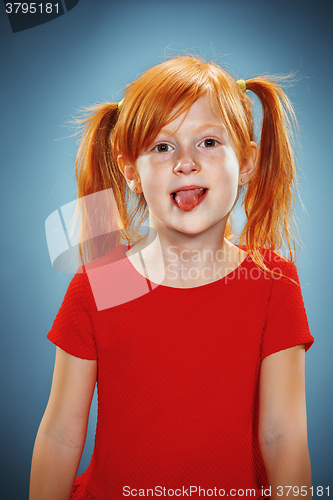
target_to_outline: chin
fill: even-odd
[[[203,233],[209,229],[210,229],[211,226],[207,226],[207,224],[203,225],[197,225],[191,224],[193,225],[187,225],[186,227],[176,228],[175,229],[180,233],[188,235],[193,235],[193,236],[202,234]]]

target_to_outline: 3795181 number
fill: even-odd
[[[277,496],[305,496],[307,495],[308,491],[311,492],[312,498],[314,495],[318,496],[322,496],[326,495],[329,496],[329,486],[327,487],[319,486],[315,487],[311,486],[312,487],[300,486],[302,487],[296,486],[277,486]]]
[[[45,13],[50,14],[53,12],[59,13],[59,3],[54,4],[49,2],[45,4],[41,3],[6,3],[6,14],[14,14],[21,13],[26,14]]]

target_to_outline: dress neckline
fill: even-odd
[[[237,274],[241,271],[242,267],[248,265],[252,260],[248,252],[244,259],[242,260],[238,266],[221,278],[207,283],[196,286],[190,287],[175,287],[163,284],[159,284],[150,280],[147,276],[142,275],[134,266],[126,254],[126,251],[131,249],[132,245],[124,245],[124,255],[132,269],[139,275],[146,280],[150,289],[153,289],[159,287],[163,287],[164,289],[177,290],[197,290],[204,287],[210,287],[218,285],[231,279],[232,274]],[[234,245],[238,248],[243,249],[244,245]]]

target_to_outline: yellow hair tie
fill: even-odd
[[[118,104],[118,109],[120,109],[120,108],[123,103],[124,99],[122,99]]]
[[[242,91],[242,92],[246,92],[247,91],[246,86],[246,82],[242,79],[238,80],[236,82],[239,86]]]

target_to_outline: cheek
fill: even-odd
[[[141,184],[144,196],[147,203],[154,211],[154,208],[158,205],[161,198],[161,188],[163,185],[163,181],[157,173],[152,170],[142,173]]]
[[[213,176],[216,180],[221,182],[224,187],[231,189],[236,185],[238,185],[239,167],[238,162],[232,161],[227,161],[222,163],[219,167],[215,169],[215,175]]]
[[[225,170],[224,168],[226,178],[227,178],[230,184],[230,185],[234,186],[236,183],[236,187],[238,185],[239,167],[239,163],[237,158],[235,154],[231,153],[232,154],[228,155],[227,160],[225,163]]]
[[[215,177],[220,186],[220,192],[224,201],[227,206],[228,210],[231,209],[235,201],[237,195],[238,189],[239,165],[237,160],[232,154],[229,158],[225,158],[220,168],[216,171],[216,175]]]

